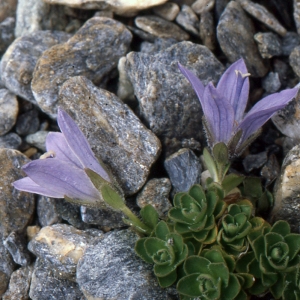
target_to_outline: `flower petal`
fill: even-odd
[[[214,137],[214,144],[218,142],[228,142],[232,134],[234,122],[234,114],[233,109],[230,104],[224,98],[213,85],[214,84],[210,83],[205,87],[205,91],[203,97],[208,109],[206,111],[210,113],[205,114],[205,117]]]
[[[248,138],[252,134],[257,131],[260,127],[272,117],[275,112],[279,110],[284,108],[287,104],[289,102],[297,95],[299,88],[290,89],[284,90],[279,93],[272,94],[264,98],[254,105],[252,109],[247,113],[243,120],[239,125],[237,129],[242,129],[243,133],[241,141],[242,142]]]
[[[37,160],[30,162],[22,167],[23,171],[38,185],[43,188],[51,191],[55,191],[61,195],[67,196],[72,199],[80,199],[87,203],[96,203],[99,199],[99,193],[83,170],[63,161],[61,161],[55,158],[48,158],[50,159]]]
[[[109,182],[112,182],[108,174],[99,163],[92,150],[86,138],[82,132],[76,124],[68,114],[64,110],[60,109],[58,111],[58,119],[57,117],[58,124],[69,146],[85,168],[88,168],[99,174],[102,178]]]
[[[39,194],[49,197],[58,198],[64,198],[64,195],[55,191],[44,188],[35,183],[33,180],[28,177],[24,177],[26,178],[23,178],[14,182],[13,181],[13,185],[16,189],[27,192]]]
[[[223,95],[225,99],[230,102],[234,110],[235,119],[238,123],[242,118],[247,104],[249,93],[249,84],[248,71],[243,59],[240,59],[231,65],[225,72],[220,79],[217,86],[217,90]]]
[[[73,152],[67,143],[63,134],[59,132],[51,132],[47,135],[46,142],[46,147],[47,151],[54,151],[55,153],[55,157],[60,160],[76,165],[79,168],[84,168],[84,167],[81,163],[77,157]]]

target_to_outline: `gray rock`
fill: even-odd
[[[196,36],[199,36],[199,20],[197,16],[191,7],[187,5],[182,5],[181,10],[177,16],[176,18],[176,22],[188,32]]]
[[[35,264],[31,280],[29,295],[30,299],[35,300],[47,300],[51,299],[60,300],[80,300],[85,299],[77,284],[69,280],[61,279],[54,274],[52,269],[46,268],[43,263],[39,260],[37,260],[36,264]]]
[[[213,14],[210,12],[203,12],[200,17],[200,25],[199,29],[200,33],[200,37],[203,43],[207,48],[211,50],[215,50],[216,46],[216,37],[214,19]]]
[[[159,287],[157,282],[152,272],[152,265],[144,262],[135,254],[134,249],[135,242],[138,238],[137,234],[129,230],[123,230],[119,231],[108,232],[103,239],[96,242],[87,248],[83,256],[79,261],[77,268],[77,281],[81,290],[88,299],[112,299],[125,300],[129,299],[158,300],[163,300],[168,299],[168,291]]]
[[[46,138],[49,132],[47,131],[37,131],[36,133],[30,134],[26,136],[25,141],[29,144],[43,151],[43,152],[47,152],[45,143],[46,139]]]
[[[22,267],[12,273],[7,291],[5,293],[2,297],[2,300],[14,300],[20,299],[25,300],[29,299],[28,295],[30,286],[31,278],[33,270],[33,266],[25,266],[27,267]]]
[[[57,223],[61,223],[62,219],[60,215],[59,214],[56,204],[57,201],[60,201],[52,198],[47,197],[39,195],[38,197],[37,206],[37,212],[38,220],[42,227],[49,226]]]
[[[33,96],[30,85],[31,83],[34,68],[38,59],[44,51],[54,45],[67,40],[70,36],[63,32],[38,31],[17,39],[11,44],[2,58],[0,68],[1,78],[7,88],[14,93],[19,96],[35,104],[37,104]]]
[[[0,136],[1,136],[9,132],[16,122],[19,109],[19,107],[16,95],[15,95],[8,90],[6,89],[0,89]]]
[[[16,133],[22,136],[26,136],[26,135],[34,133],[38,130],[40,126],[40,122],[38,116],[38,112],[35,108],[31,110],[27,111],[19,115],[17,120],[15,129]]]
[[[254,38],[258,45],[258,48],[260,53],[263,58],[271,58],[274,56],[280,56],[282,53],[282,43],[280,39],[276,34],[269,32],[259,32],[254,35]]]
[[[126,67],[127,73],[133,85],[134,91],[139,103],[139,109],[138,113],[148,126],[161,140],[165,148],[164,150],[169,154],[173,153],[181,148],[181,140],[193,138],[200,142],[202,138],[202,130],[201,111],[200,104],[191,86],[184,76],[180,73],[177,63],[179,62],[194,72],[202,81],[205,85],[210,81],[217,82],[224,69],[222,65],[205,46],[200,45],[189,42],[181,42],[170,47],[165,50],[151,55],[143,53],[132,52],[127,55]]]
[[[52,270],[52,274],[59,278],[74,281],[78,261],[82,256],[89,243],[90,243],[96,238],[83,231],[77,229],[72,226],[64,224],[53,224],[55,225],[43,227],[33,239],[29,242],[28,247],[29,250],[42,261],[45,267]]]
[[[16,37],[20,37],[34,32],[40,30],[58,30],[63,31],[67,25],[68,19],[65,14],[63,9],[57,5],[50,5],[41,0],[18,0],[18,3],[16,15],[16,24],[15,33]]]
[[[277,180],[274,189],[274,205],[272,210],[270,214],[270,218],[272,222],[279,220],[283,220],[287,221],[290,225],[293,232],[300,233],[299,204],[300,197],[299,199],[300,190],[299,186],[300,174],[300,146],[298,145],[289,151],[283,162],[281,170],[281,175]]]
[[[174,39],[170,38],[156,38],[154,41],[154,43],[152,43],[145,41],[141,43],[140,53],[141,52],[148,53],[152,55],[155,53],[153,52],[158,52],[164,50],[173,45],[177,43],[178,41]]]
[[[280,174],[280,166],[275,154],[271,154],[268,159],[267,163],[262,168],[260,173],[262,177],[266,180],[266,186],[267,186],[273,182]]]
[[[257,3],[247,0],[238,0],[238,1],[241,5],[245,11],[261,22],[267,27],[279,34],[279,35],[283,36],[285,35],[287,31],[279,22],[275,17],[275,16],[268,11],[265,7]]]
[[[160,17],[161,17],[169,21],[171,21],[175,20],[175,19],[178,14],[180,10],[179,6],[175,3],[171,2],[167,2],[167,3],[157,6],[153,8],[153,12]]]
[[[298,0],[293,0],[293,15],[295,23],[297,29],[297,33],[300,34],[300,6]]]
[[[0,3],[0,22],[4,21],[7,17],[15,17],[16,9],[18,1],[16,0],[2,0]]]
[[[289,63],[293,70],[299,78],[300,76],[300,45],[298,46],[296,46],[292,51],[289,57]]]
[[[276,73],[278,73],[280,81],[283,87],[287,87],[289,84],[289,82],[290,78],[294,78],[296,76],[291,67],[285,60],[277,59],[279,58],[274,58],[273,61],[273,71]]]
[[[0,149],[0,162],[1,166],[0,179],[0,208],[1,206],[0,215],[0,234],[5,238],[13,231],[18,231],[22,232],[27,226],[33,215],[35,207],[33,194],[19,191],[14,188],[11,183],[21,178],[25,175],[21,170],[21,166],[30,161],[27,157],[18,151],[9,149]]]
[[[276,72],[269,72],[266,77],[263,78],[262,82],[262,86],[266,92],[270,94],[273,93],[277,92],[280,88],[281,86],[281,82],[279,76],[280,75]]]
[[[157,37],[164,38],[173,38],[179,41],[187,40],[189,39],[189,35],[178,26],[175,24],[169,21],[163,19],[157,16],[151,15],[147,15],[149,16],[142,16],[135,18],[135,25],[139,28]]]
[[[189,149],[182,149],[167,158],[164,163],[165,168],[170,178],[173,187],[175,192],[185,192],[189,190],[192,185],[200,183],[202,169],[199,158]]]
[[[133,33],[133,34],[137,36],[141,39],[145,41],[147,41],[153,43],[157,38],[158,37],[154,35],[139,29],[135,27],[129,26],[126,27]]]
[[[75,76],[82,75],[86,76],[96,84],[100,84],[104,77],[108,75],[117,66],[119,58],[125,55],[127,51],[132,38],[131,34],[122,23],[105,17],[93,17],[86,22],[76,34],[65,43],[55,46],[44,52],[38,61],[33,74],[32,85],[32,90],[35,98],[42,110],[52,116],[56,115],[57,109],[58,91],[62,84],[68,79]],[[114,51],[111,50],[113,46]]]
[[[29,252],[27,249],[27,242],[25,238],[21,234],[14,231],[9,234],[9,235],[3,242],[4,245],[11,255],[15,263],[20,265],[23,266],[27,266],[29,265],[31,261],[30,257]]]
[[[3,295],[7,288],[9,281],[11,275],[15,267],[15,265],[11,256],[7,249],[4,246],[1,239],[0,248],[0,297]],[[0,238],[2,234],[0,232]]]
[[[22,140],[17,134],[12,132],[13,133],[9,133],[3,136],[0,136],[0,148],[18,149],[20,146],[22,142]]]
[[[243,165],[246,172],[248,173],[255,169],[257,169],[263,166],[267,161],[268,160],[267,153],[266,151],[255,154],[251,154],[247,155],[243,161]]]
[[[287,32],[287,33],[282,39],[282,55],[287,56],[289,56],[294,48],[299,45],[300,45],[300,36],[295,32]]]
[[[150,204],[156,209],[159,214],[159,217],[162,218],[166,217],[168,211],[172,206],[169,200],[169,194],[171,190],[171,181],[167,178],[155,178],[148,181],[141,192],[138,195],[136,201],[138,206],[141,208],[148,204]]]
[[[60,91],[58,104],[70,114],[88,139],[94,152],[112,171],[124,192],[128,195],[136,193],[144,184],[150,171],[151,166],[159,156],[161,148],[160,142],[156,136],[142,124],[130,108],[113,94],[105,90],[96,88],[87,78],[78,76],[71,78],[64,83]]]
[[[256,44],[253,38],[255,31],[253,23],[247,16],[238,2],[233,1],[229,2],[220,18],[217,28],[217,37],[222,50],[230,62],[234,62],[242,57],[244,59],[248,69],[252,76],[257,77],[263,77],[266,73],[268,69],[265,66],[262,57],[261,57]]]
[[[0,56],[5,52],[8,47],[13,41],[15,37],[14,38],[15,19],[11,17],[9,17],[4,20],[4,21],[0,23]]]
[[[215,13],[218,21],[225,8],[230,1],[231,0],[215,0]]]
[[[202,13],[210,11],[214,7],[215,1],[216,0],[196,0],[191,6],[194,11],[198,14],[202,14]]]

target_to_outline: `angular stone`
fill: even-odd
[[[14,300],[20,299],[25,300],[29,299],[28,296],[30,286],[31,278],[33,270],[33,266],[25,266],[27,267],[22,267],[17,270],[13,272],[10,278],[8,289],[2,297],[2,300]]]
[[[243,165],[246,172],[249,173],[253,170],[261,167],[266,163],[268,158],[267,156],[267,152],[266,151],[255,154],[251,154],[247,155],[243,161]]]
[[[35,108],[31,110],[27,111],[22,114],[19,115],[16,123],[16,127],[15,129],[18,134],[22,136],[26,136],[26,135],[34,133],[39,129],[40,123],[38,116],[38,112]]]
[[[142,0],[144,1],[136,0],[129,1],[127,0],[88,0],[90,1],[82,0],[45,0],[46,3],[64,5],[76,8],[87,9],[109,10],[119,15],[127,16],[131,16],[135,15],[138,11],[150,8],[167,2],[167,0]]]
[[[53,224],[55,225],[43,227],[33,239],[28,243],[28,249],[44,262],[43,263],[47,268],[52,270],[52,272],[56,277],[74,281],[75,274],[78,261],[82,256],[88,244],[94,240],[94,237],[83,231],[77,229],[72,226],[64,224]]]
[[[199,36],[199,20],[197,16],[191,7],[187,5],[182,5],[181,10],[177,16],[176,18],[176,22],[180,25],[188,32],[196,36]]]
[[[202,168],[199,158],[194,154],[194,152],[189,149],[182,149],[167,158],[164,163],[164,166],[168,174],[175,192],[185,192],[189,190],[191,186],[195,184],[200,183]]]
[[[299,78],[300,76],[300,45],[298,46],[296,46],[292,51],[289,57],[289,63],[293,70],[297,75]]]
[[[245,11],[261,22],[266,26],[280,35],[283,36],[285,35],[287,31],[279,22],[275,17],[275,16],[268,11],[265,7],[257,3],[247,0],[238,0],[238,1],[241,5]]]
[[[45,143],[46,139],[46,138],[49,132],[47,131],[37,131],[36,133],[30,134],[26,136],[25,141],[29,144],[43,151],[43,152],[47,152]]]
[[[269,72],[265,78],[263,78],[262,82],[262,86],[266,92],[271,94],[276,92],[280,89],[281,85],[281,80],[280,82],[279,74],[276,72]]]
[[[35,300],[51,299],[60,300],[65,300],[69,299],[76,300],[81,300],[85,298],[79,288],[78,284],[72,281],[60,278],[53,274],[53,269],[49,269],[38,259],[35,265],[31,280],[29,295],[30,299]]]
[[[0,136],[1,136],[9,132],[16,122],[19,109],[19,107],[16,95],[12,94],[9,90],[5,89],[0,89]]]
[[[60,223],[62,220],[57,210],[56,203],[56,201],[60,201],[52,198],[47,197],[39,195],[38,197],[37,206],[37,212],[39,223],[40,223],[42,227],[53,225],[53,224]]]
[[[9,17],[4,20],[4,21],[0,23],[0,57],[5,52],[8,47],[13,41],[15,37],[14,38],[15,19],[11,17]],[[0,5],[1,7],[1,3]]]
[[[210,11],[214,7],[215,1],[216,0],[196,0],[191,6],[194,11],[198,14],[202,14],[202,13]]]
[[[253,77],[263,77],[268,70],[264,64],[263,60],[259,53],[258,48],[253,38],[255,31],[253,23],[247,16],[238,2],[233,1],[229,2],[220,18],[217,28],[217,36],[221,49],[231,63],[235,62],[242,57],[245,61],[249,72]]]
[[[254,38],[258,45],[258,48],[260,53],[263,58],[271,58],[274,56],[280,56],[282,53],[282,43],[278,36],[276,34],[269,32],[259,32],[254,35]]]
[[[36,103],[31,90],[31,82],[34,68],[38,59],[44,51],[54,45],[67,40],[71,36],[63,32],[38,31],[33,33],[32,33],[15,40],[6,51],[2,58],[0,68],[1,77],[3,82],[8,89],[17,95],[35,104]]]
[[[0,298],[6,290],[9,282],[10,277],[15,267],[15,265],[11,256],[7,249],[4,246],[1,238],[0,247]],[[3,232],[0,232],[0,239],[2,236]]]
[[[105,17],[95,17],[88,20],[80,29],[76,34],[65,43],[53,47],[44,52],[38,61],[34,71],[31,87],[35,98],[42,110],[52,116],[55,116],[57,111],[57,101],[59,88],[67,79],[81,74],[87,77],[97,85],[117,66],[119,58],[125,55],[127,51],[132,38],[131,34],[122,23]],[[114,51],[110,51],[113,47]]]
[[[22,140],[17,134],[12,132],[13,133],[9,133],[3,136],[0,136],[0,148],[18,149],[20,146],[22,142]]]
[[[60,91],[58,105],[65,109],[72,117],[81,129],[87,138],[94,152],[112,171],[124,192],[129,195],[137,192],[144,184],[149,174],[151,166],[159,156],[161,148],[160,142],[156,136],[142,124],[130,108],[113,94],[105,90],[96,88],[87,78],[78,76],[71,78],[64,83]],[[86,102],[81,100],[86,98]]]
[[[300,179],[300,146],[298,145],[291,149],[285,158],[282,165],[281,170],[281,175],[277,180],[274,189],[274,205],[270,215],[271,221],[274,222],[278,220],[283,220],[287,221],[290,225],[293,232],[300,233],[300,221],[299,217],[300,211],[299,203],[300,199],[299,195],[300,193],[300,187],[299,183]]]
[[[287,32],[287,33],[282,39],[282,55],[287,56],[289,56],[294,48],[299,45],[300,45],[300,36],[295,32]]]
[[[20,167],[29,162],[29,159],[24,155],[18,151],[9,149],[0,149],[0,162],[1,166],[0,179],[0,208],[1,206],[0,215],[0,235],[6,237],[13,231],[23,231],[27,226],[33,215],[35,207],[34,202],[34,195],[30,193],[18,191],[13,187],[11,183],[25,176]]]
[[[0,22],[4,21],[7,17],[15,17],[16,8],[17,6],[18,0],[2,0],[0,3]]]
[[[178,41],[174,39],[170,38],[156,38],[153,43],[152,43],[145,41],[141,43],[140,53],[141,52],[148,53],[153,56],[154,52],[158,52],[164,50],[173,45],[177,43]],[[126,59],[124,62],[125,65],[124,66],[125,68]]]
[[[216,40],[215,27],[213,14],[210,12],[203,12],[200,17],[200,27],[199,29],[200,33],[200,37],[202,41],[202,42],[208,49],[213,50],[216,48]]]
[[[115,231],[107,233],[103,239],[96,242],[87,248],[83,256],[79,261],[77,268],[77,278],[76,280],[79,285],[81,290],[88,299],[111,299],[126,300],[130,299],[157,300],[163,300],[168,299],[168,290],[160,288],[152,271],[152,265],[144,262],[134,253],[134,245],[139,236],[130,230],[115,230]]]
[[[135,18],[135,23],[137,27],[155,36],[162,38],[173,38],[179,41],[187,40],[189,39],[189,35],[178,26],[175,24],[169,21],[163,19],[157,16],[149,15],[147,16],[142,16]]]
[[[61,6],[55,5],[50,5],[46,3],[42,0],[18,0],[18,3],[16,15],[16,24],[15,33],[16,37],[20,37],[41,30],[49,30],[53,31],[55,30],[64,31],[67,25],[68,19],[64,11]]]
[[[260,173],[262,177],[266,180],[266,186],[267,186],[273,182],[280,174],[280,166],[275,154],[272,153],[269,157],[267,162],[262,168]]]
[[[172,206],[169,200],[169,194],[171,190],[171,181],[167,178],[155,178],[148,181],[141,192],[138,195],[136,199],[137,205],[141,208],[148,204],[150,204],[156,209],[159,214],[159,218],[163,218],[167,216],[168,211]]]
[[[134,91],[139,103],[138,113],[148,126],[160,139],[165,147],[164,149],[168,155],[176,151],[181,148],[181,142],[185,139],[193,138],[200,142],[202,138],[202,132],[201,109],[199,101],[191,86],[184,76],[180,73],[177,63],[179,62],[195,73],[202,81],[205,85],[210,81],[217,82],[224,69],[222,65],[209,50],[204,46],[187,42],[180,42],[162,51],[152,54],[136,52],[132,52],[127,55],[126,67],[127,73],[133,85]]]
[[[171,21],[175,20],[175,19],[178,14],[180,10],[178,4],[171,2],[167,2],[167,3],[157,6],[153,8],[153,12],[160,17],[161,17],[169,21]]]

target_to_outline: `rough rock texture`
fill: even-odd
[[[14,36],[15,18],[9,17],[8,17],[1,23],[0,24],[0,57],[5,52],[8,47],[13,41],[15,37]],[[1,7],[1,3],[0,5]]]
[[[216,48],[216,39],[215,26],[213,14],[210,12],[204,12],[201,14],[200,23],[200,37],[202,41],[203,45],[205,45],[208,49],[213,50]]]
[[[290,65],[295,73],[300,77],[300,46],[296,46],[292,51],[289,57],[289,61]]]
[[[33,215],[34,209],[34,195],[29,193],[19,191],[14,189],[11,183],[21,178],[25,175],[21,170],[21,166],[30,161],[27,157],[18,151],[9,149],[2,149],[0,151],[0,165],[2,166],[0,170],[0,208],[1,206],[0,215],[0,232],[5,238],[13,231],[21,231],[25,229]]]
[[[270,58],[274,56],[280,56],[282,53],[282,43],[280,39],[276,34],[269,32],[265,33],[258,33],[254,35],[254,38],[258,45],[258,48],[260,53],[263,58]]]
[[[6,87],[12,92],[29,101],[36,104],[36,100],[35,100],[31,90],[31,84],[33,73],[33,71],[38,59],[45,50],[56,44],[67,41],[70,36],[69,34],[62,32],[38,31],[17,39],[12,43],[3,56],[1,60],[0,71],[2,80]]]
[[[0,23],[8,17],[14,17],[15,15],[17,5],[18,1],[19,0],[2,0],[0,3]]]
[[[171,21],[175,20],[175,19],[178,14],[180,10],[178,4],[171,2],[170,2],[165,3],[165,4],[157,6],[153,8],[153,12],[157,15],[169,21]]]
[[[127,30],[123,24],[117,21],[104,17],[95,17],[90,19],[67,42],[53,47],[43,53],[39,59],[35,68],[32,81],[32,90],[35,98],[42,110],[52,116],[56,116],[58,91],[62,84],[68,79],[74,76],[83,75],[87,77],[97,85],[117,66],[119,58],[125,55],[132,37],[131,33]],[[116,50],[111,51],[112,48]]]
[[[247,16],[238,2],[230,1],[220,18],[217,28],[217,36],[222,50],[230,62],[234,62],[242,57],[245,61],[249,72],[253,77],[263,77],[266,73],[268,69],[266,67],[260,54],[253,38],[255,31],[253,23]]]
[[[194,44],[190,42],[181,42],[157,53],[152,55],[136,52],[132,52],[127,55],[126,69],[133,86],[135,94],[139,102],[139,107],[138,112],[140,116],[154,133],[159,137],[166,148],[166,152],[170,154],[181,148],[181,140],[193,138],[200,141],[202,134],[202,127],[200,103],[186,78],[179,72],[177,64],[178,62],[195,72],[205,85],[210,81],[217,82],[223,70],[223,66],[205,46]]]
[[[119,183],[126,194],[132,194],[138,191],[142,187],[146,180],[151,166],[159,156],[160,152],[160,143],[156,136],[143,125],[130,108],[113,94],[105,90],[96,88],[89,80],[84,77],[72,77],[62,86],[58,104],[68,112],[79,126],[87,138],[94,152],[111,170],[116,177]]]
[[[77,281],[83,294],[89,299],[111,299],[126,300],[130,299],[157,300],[166,300],[168,294],[167,290],[159,287],[152,272],[152,264],[147,264],[137,257],[134,251],[134,245],[138,237],[135,233],[129,230],[123,230],[121,231],[114,231],[106,234],[104,238],[90,246],[86,250],[82,258],[79,260],[77,268]]]
[[[57,223],[61,223],[62,219],[59,214],[56,205],[56,201],[55,199],[43,196],[38,196],[37,207],[37,212],[39,223],[40,223],[42,227],[49,226]]]
[[[190,6],[186,5],[182,5],[181,10],[177,16],[176,18],[176,22],[188,32],[196,36],[199,36],[199,20],[197,16]]]
[[[11,256],[7,249],[4,246],[2,242],[0,244],[0,297],[6,291],[9,280],[12,273],[15,267],[15,265]],[[1,239],[1,235],[0,237]]]

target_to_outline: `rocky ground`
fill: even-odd
[[[100,0],[2,0],[0,4],[0,189],[0,295],[4,299],[65,299],[178,299],[174,289],[160,289],[150,267],[135,255],[133,248],[138,235],[124,227],[121,213],[110,214],[87,207],[73,205],[61,199],[53,199],[17,191],[11,186],[12,182],[25,176],[20,167],[31,159],[37,159],[45,150],[45,139],[48,131],[58,131],[56,120],[57,108],[62,107],[71,115],[87,137],[96,155],[107,164],[127,196],[128,205],[135,209],[151,202],[164,215],[171,205],[172,196],[178,191],[186,191],[195,183],[199,183],[203,169],[200,155],[205,143],[202,127],[202,114],[199,102],[189,83],[176,67],[178,62],[195,72],[206,85],[210,81],[216,82],[229,64],[243,57],[251,74],[251,90],[249,108],[264,96],[298,84],[300,75],[300,2],[296,0],[235,1],[223,0],[158,0],[132,1]],[[274,193],[275,205],[269,216],[269,220],[286,219],[295,232],[299,232],[299,220],[300,140],[300,99],[297,98],[265,125],[261,136],[233,164],[233,168],[242,173],[262,178],[265,187]]]

